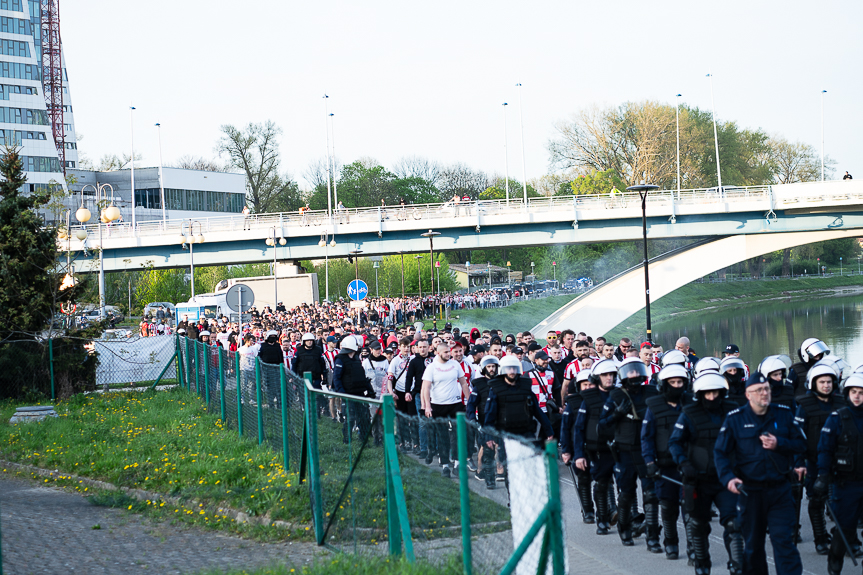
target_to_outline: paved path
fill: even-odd
[[[34,481],[0,474],[0,513],[4,575],[79,573],[98,575],[130,575],[134,573],[183,574],[214,568],[250,568],[270,565],[276,562],[298,567],[306,564],[323,551],[312,543],[260,543],[195,528],[170,525],[119,510],[91,505],[85,497],[53,487],[43,486]],[[101,529],[92,529],[97,523]]]

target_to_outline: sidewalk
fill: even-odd
[[[205,569],[254,568],[279,563],[298,568],[309,563],[324,551],[312,543],[260,543],[209,531],[157,522],[116,509],[91,505],[85,497],[56,488],[43,486],[33,480],[17,478],[0,473],[0,527],[2,531],[3,574],[12,575],[74,573],[127,575],[145,572],[167,574],[195,573]]]

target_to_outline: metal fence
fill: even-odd
[[[242,434],[282,453],[285,468],[298,472],[308,491],[316,543],[354,555],[402,555],[411,562],[421,560],[466,573],[565,573],[566,564],[556,445],[542,446],[522,438],[481,429],[459,413],[455,419],[423,419],[397,408],[392,396],[369,399],[318,389],[286,368],[245,359],[224,349],[179,337],[176,341],[177,377],[181,386],[203,397],[209,409]],[[477,446],[484,445],[488,455],[487,441],[493,441],[495,474],[508,477],[507,482],[494,481],[495,489],[489,489],[470,472],[468,462],[480,464]],[[428,463],[414,452],[420,443],[437,455]]]

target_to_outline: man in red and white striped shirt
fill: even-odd
[[[473,375],[473,371],[470,363],[465,360],[464,355],[464,348],[461,342],[455,342],[451,349],[452,357],[453,360],[458,363],[463,375],[468,383],[469,384]],[[463,392],[462,397],[462,402],[466,405],[468,398]]]
[[[659,365],[654,362],[654,352],[652,343],[648,342],[643,342],[640,347],[639,354],[639,358],[644,362],[648,369],[648,372],[651,376],[658,373],[661,369]]]
[[[574,345],[575,358],[567,366],[564,372],[564,378],[562,388],[562,394],[565,396],[570,383],[575,381],[577,373],[583,369],[581,361],[588,357],[590,346],[586,340],[579,340]]]

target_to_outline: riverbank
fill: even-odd
[[[454,327],[459,327],[464,333],[475,327],[481,330],[490,329],[496,329],[501,330],[505,333],[516,333],[530,328],[549,315],[551,311],[562,307],[580,294],[567,294],[517,303],[503,308],[471,309],[458,310],[452,313],[450,321]],[[426,328],[431,327],[431,321],[425,321]],[[544,337],[545,334],[534,334]]]
[[[733,308],[737,309],[772,302],[782,301],[786,302],[822,297],[863,293],[863,275],[855,275],[752,281],[717,283],[692,283],[682,287],[652,303],[651,308],[652,325],[665,320],[689,314]],[[646,332],[645,313],[642,309],[611,329],[605,336],[613,341],[625,336],[643,340]]]

